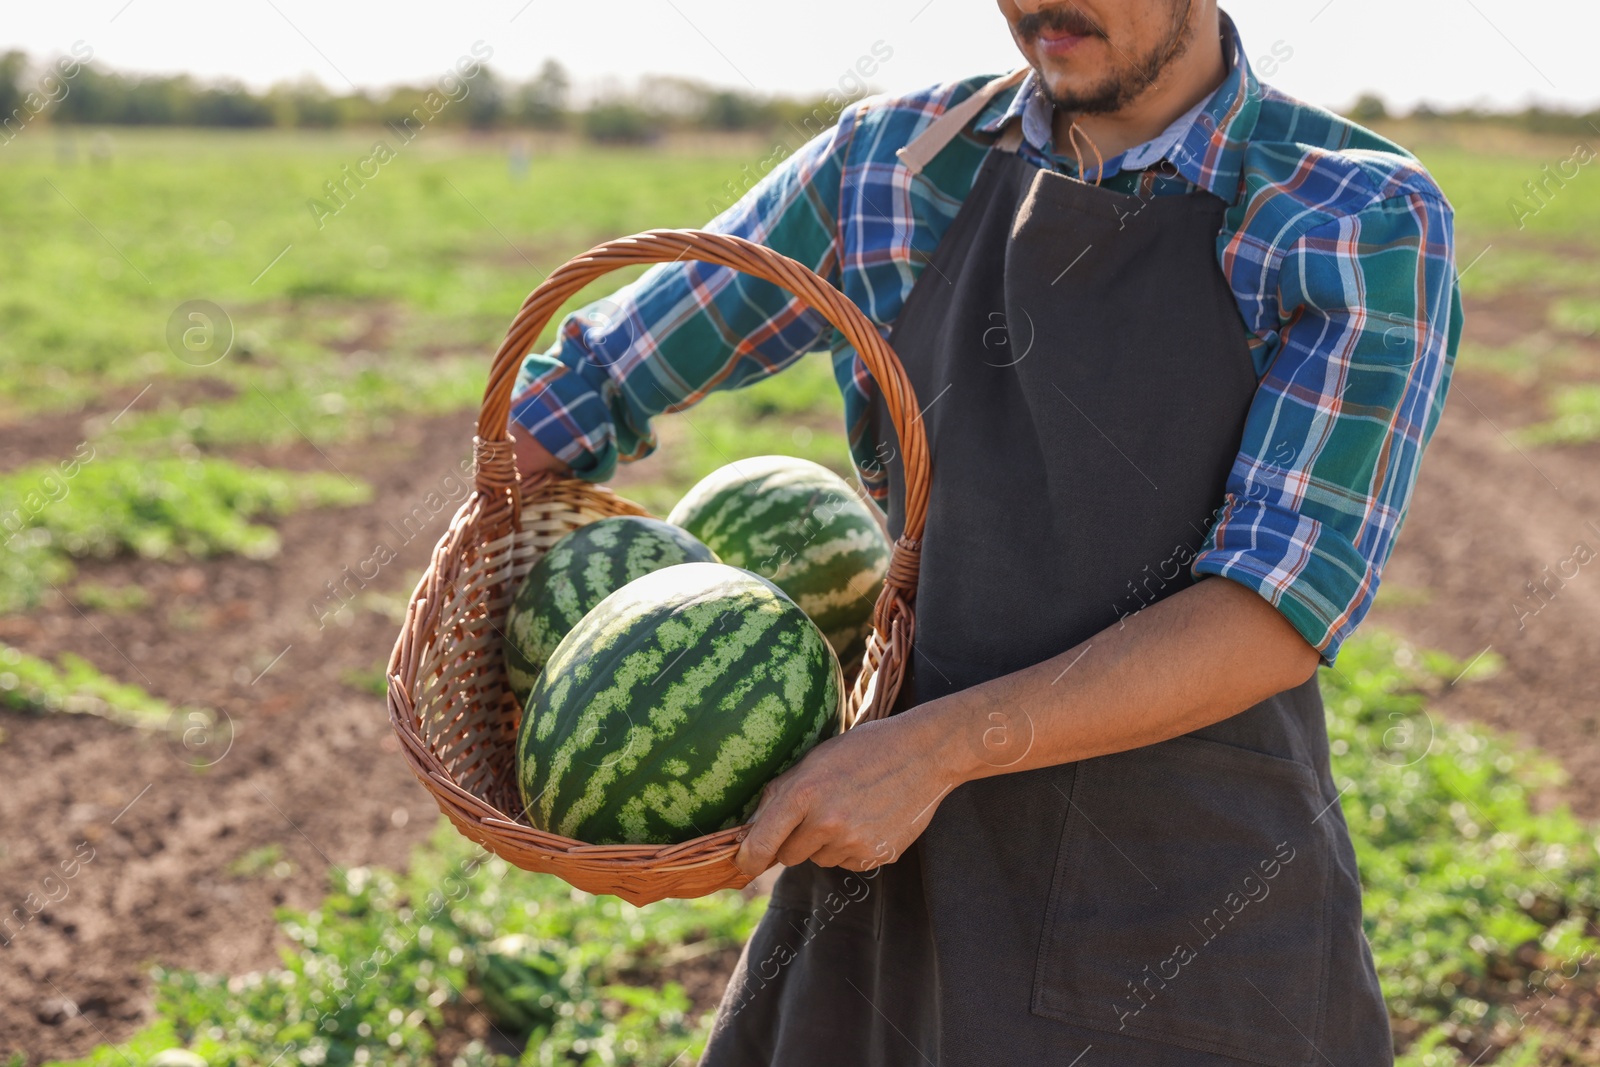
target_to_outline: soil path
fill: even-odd
[[[1504,658],[1504,669],[1494,678],[1450,687],[1431,710],[1457,720],[1477,720],[1515,733],[1560,759],[1572,778],[1561,794],[1583,816],[1600,820],[1600,443],[1535,449],[1513,443],[1515,428],[1544,416],[1536,400],[1500,379],[1468,372],[1459,377],[1447,404],[1447,412],[1423,460],[1423,475],[1384,582],[1401,595],[1373,610],[1372,621],[1392,627],[1420,646],[1441,649],[1467,660],[1487,652]]]

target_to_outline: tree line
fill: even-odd
[[[1357,122],[1372,123],[1394,118],[1514,127],[1533,134],[1569,136],[1591,139],[1600,135],[1600,108],[1581,111],[1531,105],[1515,110],[1495,110],[1473,107],[1445,109],[1422,103],[1407,112],[1393,112],[1381,97],[1372,93],[1362,93],[1344,112]]]
[[[56,124],[236,128],[330,129],[402,124],[438,86],[404,85],[387,89],[335,93],[311,79],[282,83],[258,92],[234,80],[202,80],[189,75],[143,75],[107,70],[96,63],[64,57],[49,64],[35,63],[21,50],[0,54],[0,124],[10,130],[40,118]],[[579,107],[573,103],[571,77],[560,63],[549,59],[533,77],[518,82],[484,66],[461,80],[449,107],[437,115],[439,125],[476,130],[518,129],[575,131],[598,141],[646,141],[672,130],[769,132],[825,113],[835,118],[841,106],[832,93],[808,99],[759,95],[670,76],[645,76],[631,93],[610,93]]]
[[[202,80],[189,75],[144,75],[108,70],[76,51],[48,63],[34,61],[23,51],[0,54],[0,141],[8,140],[30,121],[85,125],[324,129],[402,124],[437,87],[423,84],[336,94],[312,79],[282,83],[258,92],[234,80]],[[576,132],[600,142],[643,142],[675,130],[769,133],[781,129],[817,130],[835,120],[845,102],[837,91],[808,98],[765,96],[669,76],[645,76],[633,92],[605,94],[579,107],[573,102],[571,76],[560,63],[549,59],[533,77],[521,81],[504,77],[485,65],[461,80],[459,97],[436,117],[439,125],[476,130],[523,129]],[[1590,137],[1600,131],[1600,109],[1581,112],[1532,106],[1516,111],[1490,111],[1476,108],[1438,109],[1423,104],[1408,113],[1411,118],[1508,125],[1538,133]],[[1360,95],[1345,112],[1358,121],[1371,122],[1398,117],[1377,94]]]

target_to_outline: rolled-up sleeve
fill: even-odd
[[[1276,278],[1280,325],[1272,358],[1247,416],[1241,447],[1228,479],[1226,502],[1192,567],[1194,574],[1225,576],[1256,590],[1282,613],[1328,665],[1369,610],[1382,573],[1408,509],[1423,452],[1441,414],[1462,326],[1449,204],[1438,192],[1410,190],[1315,224],[1287,246]]]
[[[833,329],[824,318],[781,287],[727,268],[689,260],[656,265],[615,293],[564,318],[554,347],[526,357],[514,388],[510,418],[584,479],[602,480],[614,473],[617,462],[641,458],[656,446],[649,422],[655,414],[686,409],[714,390],[734,388],[786,367],[806,353],[824,346]],[[783,253],[838,284],[837,209],[842,162],[853,126],[853,112],[847,110],[837,125],[817,135],[779,163],[704,229],[740,236]]]

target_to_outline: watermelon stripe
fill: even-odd
[[[563,638],[601,600],[630,581],[665,567],[691,561],[714,562],[717,557],[711,550],[682,529],[654,519],[628,516],[605,518],[577,529],[556,543],[531,569],[516,596],[507,618],[505,641],[508,677],[519,700],[525,702],[533,677]]]
[[[695,816],[727,806],[730,791],[755,766],[775,762],[774,751],[783,741],[794,742],[784,733],[783,700],[770,694],[749,705],[755,682],[762,679],[762,668],[771,662],[772,646],[759,640],[781,619],[776,612],[759,612],[766,617],[730,638],[712,639],[712,654],[685,669],[682,660],[672,670],[673,677],[683,670],[684,681],[671,685],[649,713],[650,725],[637,731],[638,747],[630,735],[625,757],[614,764],[616,772],[658,784],[665,776],[679,795],[676,807],[656,814],[675,831],[696,831]],[[724,739],[710,767],[687,784],[665,775],[663,763],[672,758],[672,749],[648,746],[653,738],[679,737],[696,724],[690,713],[704,703],[707,692],[729,677],[740,681],[712,707],[739,729]],[[586,805],[616,807],[615,817],[633,810],[633,818],[621,821],[627,836],[648,835],[640,805],[645,794],[623,795],[619,805],[589,782],[582,800],[568,808],[576,817],[586,813]]]
[[[592,695],[569,736],[569,742],[555,752],[549,774],[553,789],[544,809],[548,819],[558,798],[565,814],[556,831],[570,836],[580,823],[605,805],[609,786],[620,776],[639,770],[641,761],[654,748],[689,725],[689,709],[703,700],[705,689],[725,676],[741,678],[735,661],[743,654],[758,651],[757,639],[781,616],[775,611],[756,611],[744,620],[736,646],[725,640],[711,642],[713,655],[697,659],[692,653],[729,612],[728,604],[702,602],[672,613],[671,619],[659,622],[654,631],[633,631],[640,639],[617,655],[618,669],[608,679],[613,685]],[[620,710],[628,726],[620,730],[621,752],[609,745],[601,765],[585,772],[578,782],[579,795],[563,795],[564,777],[578,753],[594,747],[587,738],[613,710]],[[662,690],[658,688],[663,666],[669,659],[672,679],[684,679]],[[646,721],[634,721],[633,712],[642,705],[649,709]]]
[[[730,566],[697,563],[663,569],[631,583],[602,602],[559,646],[534,690],[519,737],[519,779],[532,823],[587,842],[678,841],[734,824],[750,811],[763,784],[832,730],[844,690],[838,662],[818,630],[776,586]]]
[[[852,659],[860,653],[890,557],[890,546],[873,516],[841,478],[819,465],[790,457],[772,456],[738,461],[712,473],[689,492],[668,518],[700,538],[727,564],[747,568],[774,582],[810,615],[842,658]]]

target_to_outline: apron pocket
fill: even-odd
[[[1329,824],[1314,772],[1299,762],[1186,735],[1160,744],[1079,762],[1058,853],[1034,982],[1032,1012],[1068,1023],[1280,1067],[1308,1067],[1314,1062],[1328,955]]]

